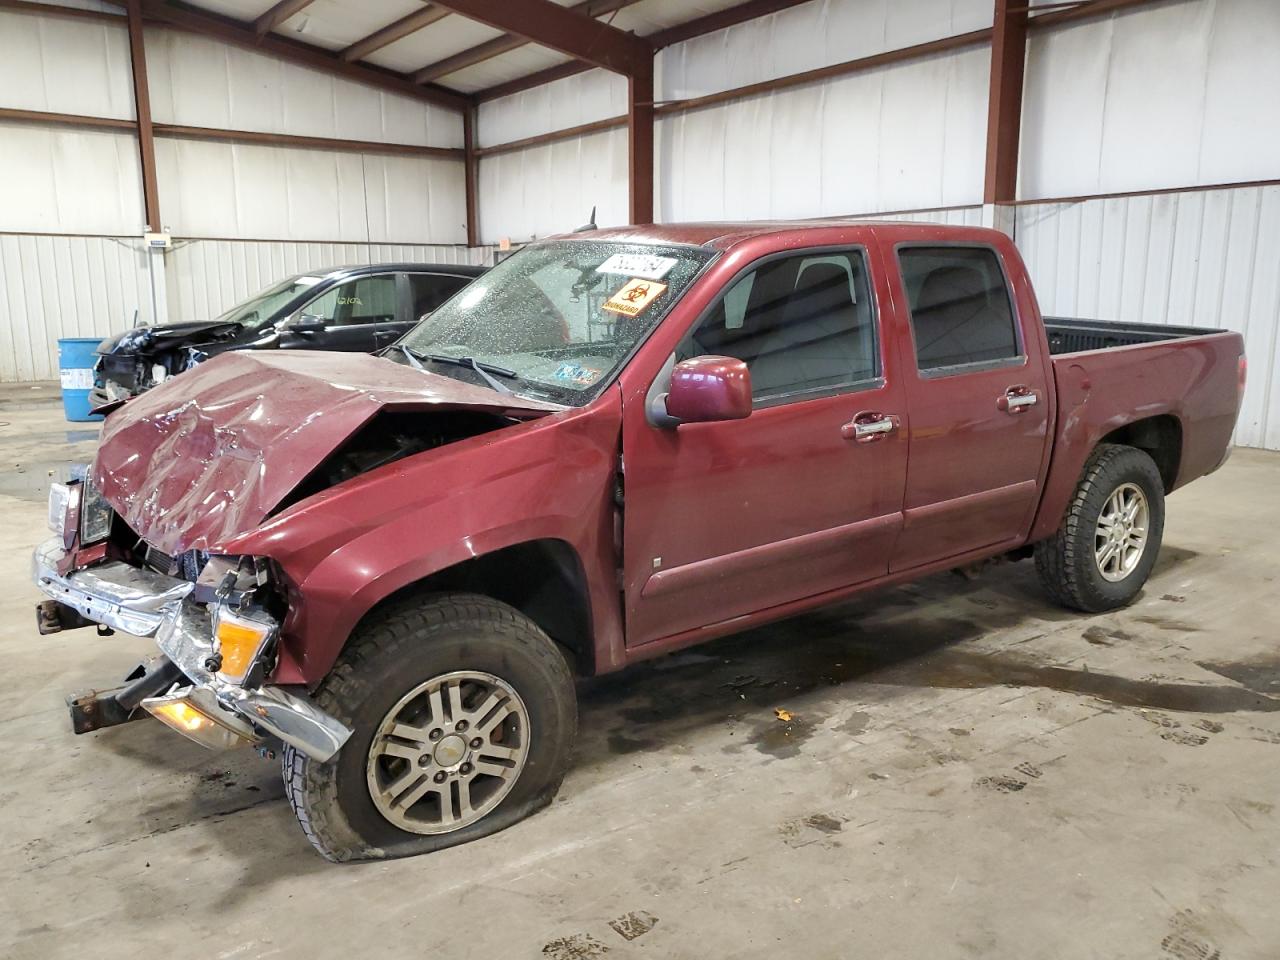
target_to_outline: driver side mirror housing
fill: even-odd
[[[327,328],[326,322],[322,317],[304,314],[286,324],[285,329],[290,332],[304,335],[322,332]]]
[[[749,370],[743,361],[723,356],[701,356],[678,363],[671,368],[670,381],[667,392],[654,398],[650,412],[650,419],[656,426],[675,427],[682,423],[715,422],[748,418],[752,411],[752,394]]]

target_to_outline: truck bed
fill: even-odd
[[[1056,355],[1181,339],[1223,332],[1219,330],[1180,326],[1125,323],[1112,323],[1085,319],[1045,317],[1044,322],[1051,354]]]

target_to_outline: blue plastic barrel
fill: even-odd
[[[102,342],[102,338],[59,338],[58,342],[61,389],[65,415],[68,421],[79,422],[102,420],[103,416],[90,414],[89,396],[94,380],[93,367],[96,360],[96,348]]]

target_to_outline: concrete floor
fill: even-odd
[[[936,957],[1227,960],[1280,957],[1280,799],[1280,654],[1276,642],[1280,456],[1240,450],[1223,470],[1171,498],[1163,559],[1138,604],[1114,615],[1083,617],[1057,610],[1042,599],[1030,563],[999,566],[970,582],[950,574],[730,639],[582,686],[582,734],[575,767],[552,808],[501,835],[421,859],[338,867],[325,864],[306,845],[283,798],[276,766],[248,753],[209,754],[149,721],[73,738],[61,702],[68,691],[110,683],[150,642],[78,631],[41,639],[34,628],[26,554],[45,533],[42,489],[49,469],[92,450],[41,390],[0,389],[0,649],[0,857],[0,957],[544,957],[561,960],[601,957]]]

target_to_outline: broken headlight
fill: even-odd
[[[93,483],[91,477],[87,475],[81,485],[80,524],[80,540],[82,545],[88,545],[107,539],[110,534],[114,510]]]

